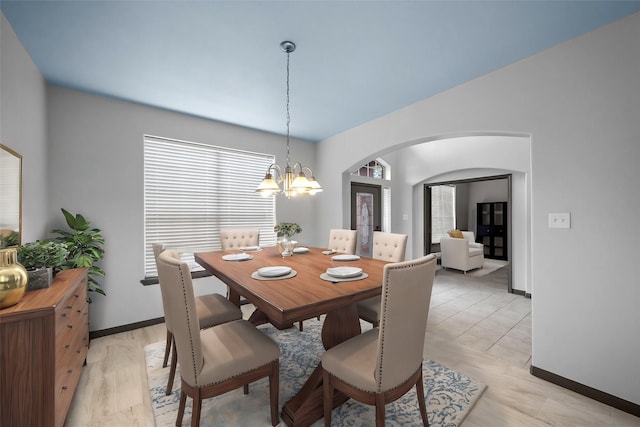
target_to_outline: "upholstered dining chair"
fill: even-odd
[[[357,241],[357,230],[337,229],[330,229],[328,249],[341,253],[352,255],[356,253]],[[299,321],[299,330],[303,332],[303,321]]]
[[[212,326],[242,318],[242,313],[240,309],[221,295],[214,293],[195,297],[195,307],[200,327],[204,329]],[[173,338],[173,328],[169,319],[165,317],[165,322],[167,330],[165,352],[162,368],[166,367],[171,353],[171,364],[169,377],[166,390],[166,395],[171,395],[177,364],[177,357],[174,339]],[[159,243],[153,243],[152,246],[159,274],[158,258],[164,249],[164,245]],[[167,307],[164,307],[168,300],[163,293],[162,298],[164,311],[167,312]]]
[[[329,250],[334,250],[337,252],[347,254],[356,254],[357,238],[357,230],[337,229],[331,229],[329,235],[329,242],[327,246]]]
[[[270,410],[272,426],[279,424],[278,406],[279,386],[279,365],[280,349],[276,343],[246,320],[236,320],[201,330],[197,314],[191,275],[188,264],[180,261],[179,256],[176,251],[166,250],[159,255],[158,262],[160,285],[163,291],[165,315],[173,327],[173,335],[181,368],[181,392],[176,424],[181,426],[186,403],[187,395],[193,399],[191,427],[199,425],[202,399],[214,397],[244,386],[248,394],[248,384],[264,377],[269,377]]]
[[[385,405],[396,400],[406,394],[415,384],[420,412],[424,426],[428,427],[422,372],[423,352],[428,314],[436,263],[436,256],[431,254],[415,260],[386,264],[383,271],[382,308],[379,328],[375,328],[353,337],[326,351],[322,357],[323,377],[323,397],[325,426],[330,426],[334,390],[338,390],[358,401],[376,407],[376,426],[385,426]]]
[[[375,231],[373,237],[373,241],[372,258],[393,262],[399,262],[404,261],[408,236],[403,234],[379,232]],[[378,326],[380,317],[381,299],[377,296],[357,303],[359,317],[368,322],[372,323],[374,327]]]
[[[220,230],[220,241],[222,250],[240,250],[241,248],[252,247],[259,247],[259,241],[260,231],[256,228],[224,228]],[[241,304],[246,304],[247,302],[246,298],[241,297]],[[227,286],[227,299],[229,296],[229,289]]]
[[[233,229],[220,229],[220,241],[222,250],[240,249],[244,247],[259,246],[259,239],[260,233],[259,229],[249,228],[235,228]]]

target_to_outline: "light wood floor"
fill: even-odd
[[[530,375],[529,368],[531,361],[531,299],[506,292],[506,270],[502,269],[482,278],[472,278],[451,270],[437,271],[432,297],[425,347],[425,356],[487,384],[487,389],[461,427],[578,426],[582,427],[625,426],[640,426],[640,419]],[[73,427],[106,426],[155,426],[148,396],[143,346],[165,339],[164,323],[128,332],[92,340],[85,368],[68,417],[67,425]]]

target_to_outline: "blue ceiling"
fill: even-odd
[[[640,1],[363,1],[112,1],[96,0],[74,1],[0,1],[0,8],[47,82],[65,87],[280,134],[285,132],[285,54],[279,48],[281,40],[292,40],[298,47],[291,55],[291,136],[316,142],[493,71],[600,26],[640,10]]]

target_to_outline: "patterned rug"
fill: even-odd
[[[484,391],[485,385],[426,358],[423,364],[423,373],[428,416],[431,427],[454,427],[459,425]],[[269,325],[264,325],[259,328],[278,343],[281,349],[280,368],[280,407],[298,391],[318,363],[324,350],[320,338],[321,322],[315,319],[304,321],[304,331],[300,332],[297,327],[281,331]],[[268,378],[251,384],[249,395],[244,395],[240,389],[203,401],[200,427],[224,426],[270,426]],[[180,387],[179,365],[174,384],[173,393],[169,396],[164,395],[170,367],[162,368],[165,345],[164,341],[145,346],[145,353],[151,401],[157,427],[174,426],[179,403]],[[386,426],[422,425],[416,398],[415,387],[408,394],[386,406]],[[332,412],[332,426],[375,426],[375,412],[373,407],[350,400]],[[188,399],[182,425],[190,425],[191,413],[191,399]],[[323,420],[318,420],[313,426],[323,426]],[[371,326],[362,322],[363,330]]]

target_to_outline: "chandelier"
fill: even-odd
[[[290,160],[290,98],[289,71],[290,53],[296,50],[296,45],[292,42],[288,41],[284,41],[280,44],[280,48],[287,54],[286,73],[286,141],[287,147],[286,164],[284,168],[284,174],[281,167],[274,163],[268,166],[264,179],[255,191],[265,196],[271,196],[282,192],[288,198],[298,195],[310,194],[312,195],[322,191],[322,188],[314,176],[310,168],[297,162],[291,167]]]

